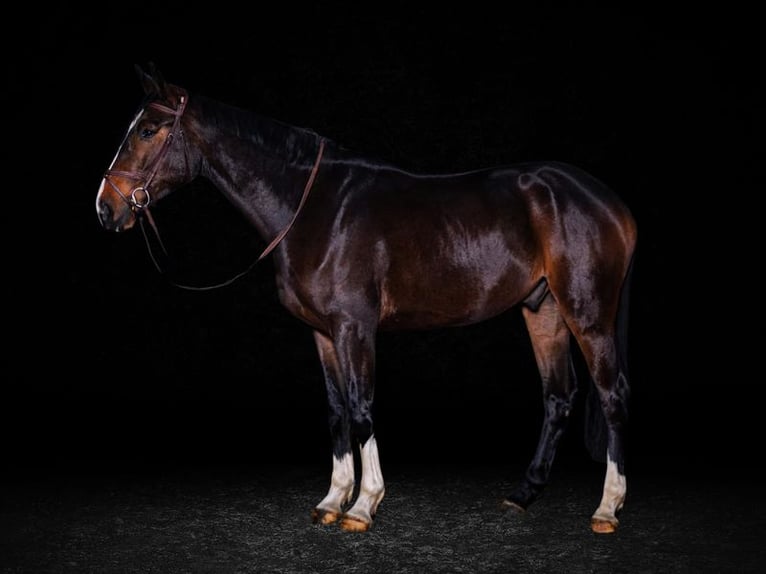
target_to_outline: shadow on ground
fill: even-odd
[[[728,479],[692,472],[673,475],[637,473],[629,477],[629,490],[618,533],[598,536],[589,530],[589,518],[600,498],[603,475],[600,465],[573,466],[562,462],[544,496],[523,515],[498,510],[499,500],[519,476],[522,468],[395,465],[387,469],[387,494],[371,532],[352,535],[310,523],[310,512],[329,487],[329,467],[273,465],[260,467],[150,468],[137,472],[118,468],[99,473],[60,472],[53,475],[4,480],[0,502],[0,572],[198,573],[444,572],[610,572],[650,573],[762,572],[766,557],[764,507],[765,497],[757,479],[729,473]]]

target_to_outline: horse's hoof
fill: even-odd
[[[601,518],[591,518],[591,528],[594,533],[604,534],[608,534],[613,533],[617,530],[618,523],[616,519],[610,520],[605,519]]]
[[[312,522],[316,524],[326,525],[330,525],[336,522],[340,517],[340,513],[334,511],[316,508],[311,513]]]
[[[372,524],[359,518],[357,518],[347,515],[343,517],[340,526],[341,530],[348,532],[365,532],[369,530]]]
[[[516,502],[506,498],[506,499],[502,500],[500,504],[500,510],[505,511],[511,510],[517,513],[522,514],[526,513],[526,508]]]

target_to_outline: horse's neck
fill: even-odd
[[[229,201],[253,223],[265,239],[273,237],[288,224],[294,213],[318,150],[312,149],[312,134],[262,118],[256,122],[251,121],[246,125],[223,125],[213,122],[201,123],[200,149],[203,157],[201,174],[225,195]],[[261,127],[268,133],[254,133],[255,127]]]

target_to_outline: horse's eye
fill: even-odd
[[[146,140],[152,139],[151,138],[156,134],[156,130],[153,130],[149,128],[144,128],[140,130],[139,138]]]

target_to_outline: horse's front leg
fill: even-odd
[[[360,445],[361,477],[357,499],[353,505],[344,515],[341,522],[341,529],[348,531],[366,531],[371,527],[378,507],[384,495],[385,489],[373,427],[372,408],[374,384],[375,356],[375,326],[355,321],[347,321],[340,324],[335,330],[335,346],[341,370],[345,378],[346,386],[346,403],[350,426],[354,443]],[[344,456],[351,455],[350,449]]]
[[[360,445],[362,475],[359,493],[355,503],[344,515],[340,527],[345,531],[360,532],[369,530],[372,525],[377,509],[385,494],[384,484],[375,437],[371,435],[365,442]]]
[[[325,379],[328,402],[329,425],[332,443],[333,461],[331,483],[328,493],[312,512],[312,522],[328,525],[336,522],[342,516],[343,508],[352,496],[354,485],[354,464],[351,446],[349,421],[346,400],[346,386],[332,339],[315,330],[314,336]]]

